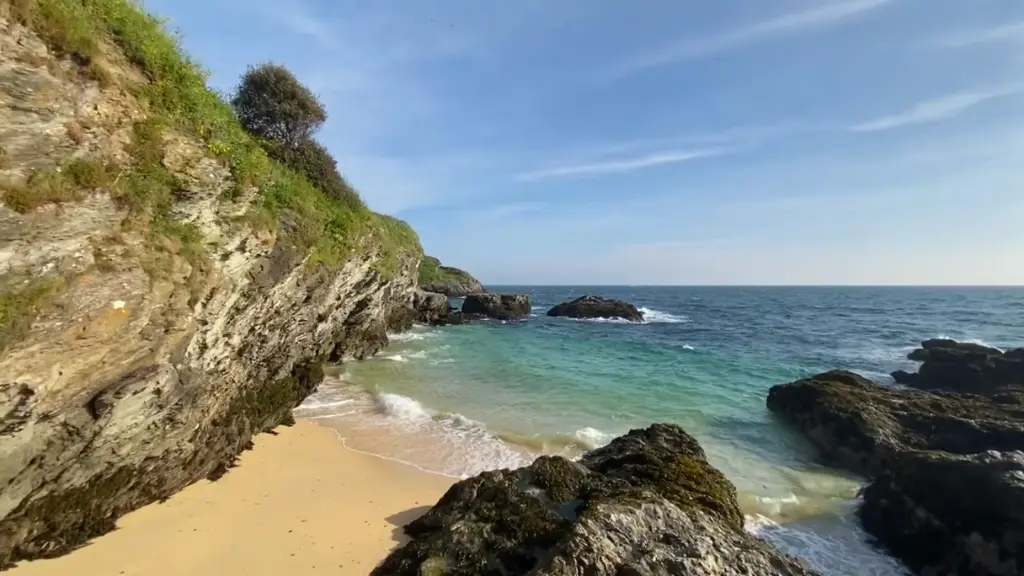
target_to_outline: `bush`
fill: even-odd
[[[357,193],[338,171],[336,161],[325,147],[315,140],[307,139],[294,148],[278,145],[267,145],[267,151],[270,156],[304,176],[311,183],[331,198],[340,202],[354,211],[365,210],[365,205]]]
[[[243,127],[253,135],[289,148],[297,148],[310,138],[326,120],[326,110],[308,88],[301,84],[291,72],[283,66],[268,63],[248,68],[231,102]]]

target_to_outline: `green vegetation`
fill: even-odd
[[[73,58],[93,77],[105,83],[114,82],[110,63],[104,61],[103,43],[115,44],[149,81],[126,86],[148,109],[150,119],[136,126],[131,171],[119,177],[116,193],[136,217],[146,215],[154,225],[166,219],[167,208],[178,186],[173,176],[160,164],[162,131],[171,130],[195,137],[205,142],[208,153],[222,160],[230,169],[236,186],[228,199],[240,198],[254,186],[258,191],[248,223],[277,231],[279,241],[286,241],[300,249],[312,251],[312,264],[339,266],[356,250],[379,250],[382,270],[391,272],[403,253],[418,257],[422,252],[414,232],[366,209],[355,193],[340,176],[332,183],[326,151],[310,146],[300,156],[303,176],[269,158],[259,140],[245,131],[230,104],[206,85],[207,73],[181,50],[179,40],[165,31],[162,23],[129,0],[0,0],[11,4],[14,17],[34,30],[57,52]],[[25,212],[42,203],[24,191],[6,192],[3,200]],[[73,200],[77,191],[63,186],[39,185],[43,196],[51,202]],[[302,123],[292,118],[293,124],[285,123],[287,140],[292,143]],[[309,102],[290,110],[316,114],[316,106]],[[168,227],[158,225],[158,233],[182,232]],[[309,135],[320,124],[307,124]]]
[[[110,183],[112,170],[108,165],[95,161],[78,159],[56,169],[34,172],[24,185],[10,185],[0,186],[0,198],[12,209],[22,214],[47,204],[59,204],[80,199],[82,190],[102,188]]]
[[[40,312],[45,302],[64,286],[64,282],[58,279],[32,280],[25,285],[11,289],[6,288],[0,292],[0,353],[4,352],[9,346],[23,337],[28,331]]]
[[[301,84],[295,76],[283,66],[267,63],[247,69],[231,102],[243,128],[258,138],[278,143],[286,148],[296,149],[311,139],[314,133],[326,122],[327,116],[325,108],[307,87]]]
[[[437,258],[426,256],[422,259],[419,269],[419,285],[424,286],[431,284],[459,285],[478,284],[477,280],[467,272],[455,267],[443,266]]]

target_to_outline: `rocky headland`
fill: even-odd
[[[467,272],[458,268],[442,265],[438,259],[430,256],[425,256],[419,268],[418,281],[419,287],[425,291],[439,293],[449,297],[458,297],[485,292],[484,288],[478,280]]]
[[[920,574],[959,574],[1005,576],[1024,572],[1024,381],[1021,366],[1022,349],[1007,351],[949,340],[929,340],[907,357],[923,363],[918,373],[896,372],[893,377],[907,386],[896,387],[878,384],[853,373],[836,370],[770,389],[767,407],[800,430],[820,451],[825,461],[870,478],[859,513],[864,528],[892,553]]]
[[[443,574],[450,576],[505,575],[681,575],[812,575],[801,563],[745,532],[734,486],[708,462],[698,442],[676,425],[655,424],[645,429],[636,429],[574,462],[561,457],[544,456],[525,468],[487,472],[455,484],[430,511],[404,528],[412,541],[393,552],[372,572],[375,576],[413,576]]]
[[[561,303],[549,309],[546,316],[557,317],[566,317],[578,319],[621,319],[638,323],[644,321],[644,314],[632,304],[619,300],[611,299],[590,295],[585,295],[573,300]]]

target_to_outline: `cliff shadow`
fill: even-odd
[[[394,526],[391,536],[397,548],[407,543],[411,539],[404,533],[404,527],[409,523],[421,517],[433,507],[432,505],[422,505],[391,515],[385,520]]]

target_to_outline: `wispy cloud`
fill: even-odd
[[[526,182],[557,178],[603,174],[620,174],[657,166],[681,163],[706,158],[728,154],[732,150],[723,148],[659,152],[638,157],[609,159],[600,161],[578,164],[560,166],[527,172],[517,176],[517,180]]]
[[[880,8],[896,0],[847,0],[805,10],[784,14],[771,19],[727,31],[714,35],[672,44],[655,51],[621,63],[610,71],[610,76],[617,77],[641,70],[680,62],[713,54],[744,45],[775,37],[828,27]]]
[[[983,91],[961,92],[918,103],[907,110],[896,114],[884,116],[856,124],[849,129],[855,132],[874,132],[894,129],[911,125],[934,122],[954,117],[984,103],[997,98],[1022,92],[1022,86],[1012,86]]]
[[[940,40],[938,44],[943,47],[958,48],[984,44],[1007,42],[1024,42],[1024,22],[1016,22],[998,26],[966,32],[949,36]]]

